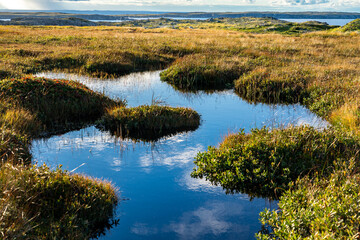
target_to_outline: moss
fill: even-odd
[[[156,140],[162,137],[183,131],[188,131],[197,129],[200,124],[200,115],[192,109],[186,108],[176,108],[165,106],[150,105],[138,106],[140,107],[130,108],[121,107],[110,110],[104,115],[99,124],[102,128],[107,129],[121,137],[129,137],[135,139],[139,139],[147,141],[152,140]]]
[[[70,173],[59,169],[52,171],[47,166],[35,167],[37,166],[26,167],[19,165],[5,164],[0,169],[0,216],[2,220],[0,223],[0,234],[8,239],[87,239],[100,235],[106,228],[117,222],[113,218],[114,209],[118,201],[118,198],[112,186],[108,183],[98,180]]]
[[[278,129],[270,130],[265,128],[252,130],[250,134],[246,134],[242,132],[230,136],[226,138],[219,148],[209,147],[208,151],[198,154],[195,160],[196,167],[192,173],[192,177],[205,178],[215,184],[220,185],[230,193],[242,192],[254,196],[277,198],[288,188],[288,184],[294,181],[299,177],[311,173],[324,171],[325,174],[335,159],[340,157],[347,158],[351,158],[360,146],[358,140],[343,133],[340,133],[330,129],[319,131],[311,127],[304,126],[302,127],[292,127],[284,129]]]

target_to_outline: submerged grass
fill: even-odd
[[[109,130],[118,136],[125,138],[129,137],[133,139],[140,140],[151,141],[156,140],[162,137],[184,131],[189,131],[197,129],[200,124],[200,115],[192,109],[179,107],[177,108],[166,106],[149,105],[139,106],[140,107],[131,108],[119,107],[109,110],[102,118],[99,122],[100,127]]]

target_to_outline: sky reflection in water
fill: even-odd
[[[60,164],[66,169],[98,178],[103,178],[111,181],[119,188],[122,198],[129,199],[120,203],[118,210],[120,225],[110,231],[103,239],[254,239],[254,235],[260,228],[258,213],[266,207],[276,207],[275,203],[270,203],[263,199],[249,200],[246,194],[226,195],[221,187],[213,186],[206,181],[191,178],[190,174],[194,166],[193,161],[197,153],[206,150],[208,145],[216,146],[224,136],[241,128],[248,132],[251,128],[264,126],[275,127],[291,124],[309,124],[317,126],[326,126],[326,122],[321,120],[299,105],[266,105],[262,104],[252,105],[241,99],[230,90],[208,94],[201,92],[197,94],[191,93],[184,94],[176,91],[169,85],[160,81],[158,72],[148,72],[129,75],[115,80],[102,80],[68,74],[49,73],[37,75],[53,78],[78,80],[92,89],[104,93],[113,98],[126,98],[129,106],[148,104],[155,100],[160,101],[172,106],[184,106],[193,108],[202,115],[202,124],[196,131],[184,133],[162,139],[155,143],[135,143],[131,141],[116,139],[106,132],[101,132],[94,127],[90,127],[45,140],[33,141],[33,152],[35,161],[55,167]]]

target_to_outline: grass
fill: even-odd
[[[196,130],[200,124],[200,115],[192,109],[179,107],[175,108],[166,106],[150,105],[138,106],[140,107],[131,108],[119,107],[109,110],[102,118],[99,122],[101,128],[107,129],[116,135],[127,139],[127,137],[138,140],[151,141],[156,140],[162,137],[185,131]]]
[[[161,80],[170,84],[180,91],[203,90],[219,90],[233,87],[233,82],[246,70],[241,61],[245,61],[242,58],[234,57],[229,58],[212,56],[191,55],[182,58],[173,63],[171,67],[161,73]]]
[[[1,220],[0,225],[0,234],[2,239],[87,239],[101,235],[107,227],[117,222],[113,219],[114,207],[118,201],[117,195],[112,185],[106,182],[85,177],[80,175],[74,174],[58,169],[53,171],[45,166],[32,166],[28,167],[6,163],[0,169],[0,216]]]
[[[204,178],[217,185],[221,185],[228,193],[246,193],[253,197],[266,197],[274,199],[278,199],[288,188],[289,184],[294,181],[300,176],[321,172],[325,175],[330,170],[333,163],[337,158],[349,159],[353,157],[359,159],[357,152],[360,147],[360,142],[356,139],[343,133],[338,132],[332,129],[327,129],[319,131],[311,127],[305,126],[300,127],[291,127],[283,129],[253,129],[250,134],[246,134],[242,131],[236,134],[232,134],[225,138],[218,148],[211,147],[205,152],[199,153],[195,159],[195,167],[192,176],[198,178]]]

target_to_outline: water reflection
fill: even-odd
[[[49,73],[40,75],[46,77],[73,79],[82,82],[94,90],[100,91],[114,98],[126,98],[130,107],[148,104],[154,99],[159,99],[174,107],[178,106],[191,107],[201,115],[202,124],[196,131],[184,133],[164,138],[154,143],[135,142],[114,137],[93,127],[71,132],[45,140],[33,141],[33,154],[35,161],[55,167],[60,163],[67,169],[95,177],[108,179],[120,188],[122,197],[131,199],[121,203],[117,213],[120,219],[120,225],[112,230],[104,239],[238,239],[254,239],[254,234],[261,229],[258,215],[268,204],[266,200],[257,198],[250,201],[247,194],[226,195],[221,187],[214,186],[204,180],[193,179],[189,176],[194,166],[193,161],[198,152],[206,150],[207,146],[217,146],[224,136],[241,128],[248,132],[251,128],[265,126],[276,127],[292,123],[296,125],[306,123],[320,127],[327,126],[325,122],[300,105],[270,105],[260,104],[252,105],[241,99],[231,90],[208,94],[204,92],[184,94],[176,91],[169,85],[160,81],[159,72],[132,74],[131,75],[113,80],[94,79],[68,74]]]

